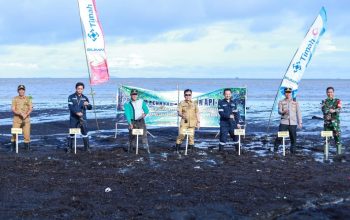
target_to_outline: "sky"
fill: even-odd
[[[99,17],[105,36],[107,58],[111,77],[174,77],[205,78],[282,78],[292,57],[322,6],[326,8],[328,19],[327,29],[305,73],[304,78],[350,78],[350,3],[345,0],[247,0],[241,1],[233,0],[96,0]],[[87,77],[87,71],[77,0],[0,0],[2,7],[0,18],[0,78],[16,77],[20,78],[43,77]]]

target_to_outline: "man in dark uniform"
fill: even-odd
[[[223,150],[227,140],[227,134],[229,133],[234,142],[238,142],[238,136],[234,135],[234,130],[242,127],[239,123],[240,119],[240,114],[238,109],[237,102],[231,99],[232,95],[231,89],[227,88],[223,91],[224,99],[218,101],[218,110],[220,117],[220,136],[219,151]],[[238,145],[236,143],[235,146],[236,150],[238,149]]]
[[[76,88],[76,92],[69,96],[68,99],[68,105],[70,112],[70,128],[80,128],[82,136],[83,136],[84,148],[86,151],[90,152],[89,138],[88,133],[87,123],[86,110],[91,110],[92,108],[91,104],[89,103],[89,99],[84,95],[82,94],[84,89],[84,84],[81,82],[77,82],[75,88]],[[67,151],[68,153],[72,151],[72,147],[74,135],[70,135],[68,139],[68,144]]]

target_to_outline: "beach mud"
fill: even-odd
[[[114,119],[99,120],[100,132],[96,132],[96,123],[90,119],[92,154],[83,151],[82,140],[78,139],[78,147],[77,154],[68,154],[64,152],[68,128],[68,121],[34,124],[32,128],[32,149],[28,152],[20,145],[19,154],[8,152],[10,135],[0,136],[0,219],[307,219],[350,219],[350,165],[347,152],[345,160],[333,160],[329,163],[320,162],[315,155],[322,154],[322,141],[314,137],[302,136],[303,140],[299,140],[299,149],[296,155],[272,154],[257,130],[254,135],[247,135],[243,141],[242,155],[238,156],[236,151],[231,148],[219,153],[217,149],[207,150],[208,146],[216,146],[218,142],[212,129],[204,129],[196,134],[196,148],[185,156],[184,152],[176,153],[173,148],[177,132],[176,128],[161,128],[149,130],[154,137],[149,136],[151,151],[150,155],[141,148],[139,155],[125,151],[128,143],[127,127],[121,125],[116,139],[114,137]],[[4,134],[8,133],[10,126],[1,126],[0,131]]]

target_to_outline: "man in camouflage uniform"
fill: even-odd
[[[183,130],[186,129],[193,131],[193,135],[189,135],[189,145],[188,147],[193,150],[194,150],[194,132],[196,127],[199,128],[200,124],[200,119],[199,110],[197,104],[192,101],[192,90],[188,89],[187,88],[184,92],[184,96],[185,100],[179,103],[178,108],[178,114],[181,118],[180,126],[179,130],[179,134],[176,141],[176,150],[179,151],[181,144],[186,136],[183,134]]]
[[[12,128],[23,128],[24,144],[26,149],[30,151],[30,115],[32,111],[32,102],[31,97],[25,96],[25,86],[23,85],[19,85],[17,90],[19,95],[13,98],[12,103],[12,112],[14,113],[13,124]],[[12,144],[11,151],[14,151],[16,146],[16,137],[14,134],[11,139]]]
[[[341,100],[337,98],[334,98],[334,88],[329,86],[326,90],[327,94],[327,98],[324,100],[322,100],[322,110],[324,117],[324,130],[327,131],[333,131],[333,134],[335,142],[337,149],[337,154],[339,155],[343,153],[342,148],[341,141],[341,137],[340,122],[339,115],[342,107]]]

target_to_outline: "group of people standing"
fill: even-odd
[[[235,148],[238,149],[237,137],[234,133],[234,129],[239,129],[244,126],[240,123],[240,114],[237,102],[232,99],[232,90],[227,88],[223,92],[223,99],[218,101],[218,113],[220,117],[220,138],[218,147],[220,151],[224,150],[227,140],[228,135],[233,139]],[[132,133],[132,129],[143,129],[143,134],[141,140],[143,147],[149,152],[146,123],[145,118],[149,112],[149,108],[144,100],[138,98],[138,90],[132,89],[130,93],[130,100],[124,104],[125,118],[128,124],[129,132],[129,144],[128,151],[132,151],[135,147],[136,143],[136,138]],[[181,151],[181,145],[185,137],[183,130],[190,131],[188,147],[194,150],[194,139],[195,129],[200,127],[200,113],[197,103],[192,100],[192,90],[186,89],[184,92],[184,100],[178,104],[178,116],[181,118],[178,137],[177,136],[175,147],[177,151]],[[297,127],[302,128],[302,117],[299,103],[292,98],[292,88],[284,88],[285,98],[278,103],[278,112],[281,116],[279,128],[279,131],[288,131],[291,143],[290,152],[294,154],[296,149]],[[90,152],[90,148],[87,122],[86,111],[92,109],[89,99],[83,93],[85,85],[79,81],[75,87],[76,91],[68,97],[68,106],[70,113],[70,128],[80,128],[83,139],[85,151]],[[325,131],[332,131],[338,155],[344,152],[341,145],[340,114],[342,106],[340,99],[334,97],[334,87],[327,87],[326,92],[328,97],[321,102],[323,115]],[[30,150],[30,115],[33,109],[31,97],[25,95],[25,85],[19,85],[17,89],[18,95],[12,99],[12,111],[14,115],[13,122],[13,128],[23,128],[24,144],[26,149]],[[69,135],[67,143],[67,152],[72,152],[73,141],[74,135]],[[274,151],[278,152],[278,147],[281,143],[281,138],[276,137],[274,144]],[[15,134],[11,139],[11,151],[14,151],[16,144]],[[210,150],[217,146],[211,146]]]

